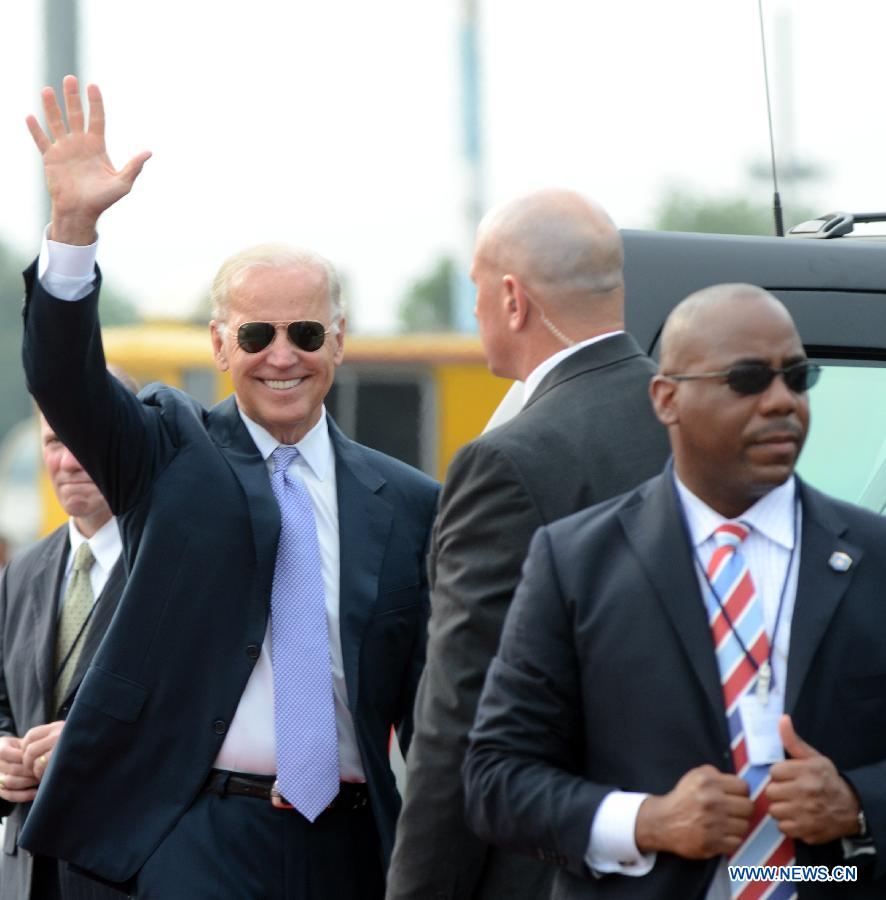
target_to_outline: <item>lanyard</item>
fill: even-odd
[[[736,629],[720,597],[711,581],[694,545],[685,510],[676,485],[676,476],[673,472],[673,487],[683,526],[693,554],[694,560],[703,578],[718,606],[731,632],[748,661],[758,673],[756,685],[756,697],[761,704],[766,705],[773,682],[772,662],[776,637],[781,619],[787,587],[793,567],[798,540],[799,510],[799,498],[795,496],[793,523],[793,541],[779,597],[767,659],[762,664],[758,664]]]

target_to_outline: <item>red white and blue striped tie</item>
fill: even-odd
[[[707,577],[718,597],[705,596],[723,690],[735,772],[748,783],[754,808],[748,833],[739,849],[730,857],[729,865],[750,866],[786,866],[794,864],[794,842],[780,832],[774,819],[768,812],[769,804],[764,792],[769,780],[769,765],[751,765],[739,710],[739,699],[753,690],[756,682],[757,668],[769,659],[769,642],[764,625],[762,607],[745,560],[737,548],[750,532],[749,526],[736,522],[727,522],[713,532],[717,546],[708,564]],[[790,882],[743,882],[731,881],[731,896],[743,900],[788,900],[796,897],[796,886]],[[748,658],[749,653],[756,666]]]

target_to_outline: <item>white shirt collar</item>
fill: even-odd
[[[104,571],[108,572],[116,562],[121,548],[121,541],[116,519],[112,517],[88,540],[90,548],[97,563]],[[69,555],[68,569],[72,568],[74,556],[80,545],[88,541],[76,527],[73,519],[68,519],[69,539],[71,551]]]
[[[793,476],[782,484],[768,492],[737,518],[770,540],[789,550],[794,547],[796,481]],[[725,522],[730,521],[714,510],[687,488],[674,471],[674,477],[678,493],[685,512],[693,546],[698,548],[711,537],[715,529]]]
[[[325,407],[321,407],[321,415],[319,420],[303,438],[294,445],[298,448],[300,455],[319,481],[325,480],[329,471],[330,462],[333,458],[331,440],[328,429]],[[240,416],[262,457],[266,461],[280,444],[267,430],[252,420],[238,407]]]
[[[621,334],[621,329],[600,334],[557,352],[540,363],[525,379],[524,386],[523,405],[525,405],[537,388],[542,379],[554,368],[560,363],[579,350],[610,337]]]

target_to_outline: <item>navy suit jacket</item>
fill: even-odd
[[[52,427],[102,489],[119,521],[131,576],[106,640],[85,677],[23,834],[22,844],[32,850],[66,859],[106,880],[123,883],[133,876],[202,789],[253,667],[265,633],[280,521],[266,466],[244,426],[232,396],[208,411],[182,392],[160,385],[148,386],[137,399],[106,373],[97,314],[98,287],[81,302],[58,301],[42,290],[32,268],[28,272],[23,355],[29,387]],[[340,626],[346,685],[373,811],[386,859],[390,852],[399,800],[387,755],[390,727],[399,726],[401,743],[408,746],[414,692],[423,662],[428,598],[424,559],[439,487],[430,478],[400,462],[346,439],[330,420],[329,427],[336,460],[340,550]]]
[[[705,609],[668,471],[631,492],[537,531],[484,689],[464,769],[468,817],[482,837],[560,865],[553,897],[646,900],[675,897],[702,900],[719,860],[691,861],[661,852],[651,873],[639,878],[617,875],[593,878],[584,862],[592,820],[601,801],[613,789],[664,794],[690,769],[708,763],[727,773],[733,771],[720,678]],[[797,843],[797,862],[802,865],[860,865],[856,884],[799,884],[799,898],[886,897],[886,518],[835,500],[799,482],[803,516],[798,585],[791,630],[785,704],[799,736],[833,761],[859,794],[877,850],[876,858],[844,859],[839,841],[816,847]],[[846,552],[853,562],[846,572],[836,570],[828,564],[834,551]]]

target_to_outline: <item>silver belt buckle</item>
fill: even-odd
[[[271,803],[275,808],[282,809],[293,809],[292,804],[288,803],[280,792],[277,779],[275,779],[270,790]]]

